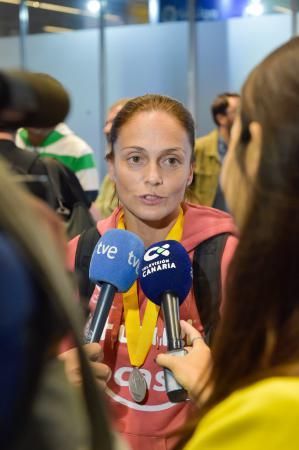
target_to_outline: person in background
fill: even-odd
[[[59,181],[59,191],[64,207],[71,211],[78,202],[82,202],[89,209],[90,203],[86,197],[80,183],[73,173],[67,167],[56,160],[45,158],[40,158],[38,154],[34,154],[32,151],[18,148],[15,144],[15,136],[16,132],[11,130],[0,127],[0,156],[4,158],[12,172],[20,175],[19,179],[27,184],[27,187],[30,187],[32,192],[47,203],[53,210],[57,210],[59,206],[58,200],[56,196],[56,190],[48,178],[50,167],[51,164],[51,173],[55,172],[55,181]],[[28,179],[27,175],[34,177]]]
[[[188,450],[202,449],[217,450],[285,449],[298,450],[299,382],[299,281],[298,273],[299,225],[299,135],[298,127],[299,107],[299,38],[294,38],[270,54],[251,72],[242,89],[240,110],[234,126],[228,152],[222,172],[221,181],[226,201],[240,230],[240,240],[231,264],[228,279],[226,297],[221,320],[212,350],[212,356],[197,330],[182,322],[182,327],[193,343],[187,356],[181,359],[166,355],[158,355],[158,363],[171,369],[200,407],[199,416],[193,436],[184,448]]]
[[[39,157],[35,157],[32,152],[18,148],[15,143],[15,132],[9,129],[5,129],[0,127],[0,154],[7,162],[10,167],[18,173],[28,174],[33,175],[46,175],[47,173],[45,166],[43,162]]]
[[[100,191],[99,195],[94,204],[94,208],[99,212],[99,218],[104,218],[109,216],[114,210],[118,205],[119,200],[116,193],[115,184],[108,174],[106,174],[100,187]],[[104,134],[106,139],[107,145],[105,153],[106,160],[111,151],[111,148],[109,143],[111,127],[114,119],[117,114],[121,109],[127,102],[130,98],[122,98],[110,106],[103,129]]]
[[[37,152],[42,157],[50,157],[59,161],[75,173],[90,203],[94,201],[98,195],[99,183],[98,174],[93,151],[89,145],[81,138],[74,133],[65,123],[60,123],[52,128],[35,128],[31,127],[18,129],[16,137],[16,143],[17,147]],[[36,74],[42,77],[49,77],[60,86],[58,81],[46,74]]]
[[[138,235],[147,247],[154,243],[167,239],[180,241],[193,261],[194,249],[202,242],[221,233],[229,233],[220,261],[222,283],[224,283],[227,268],[237,242],[233,234],[235,230],[231,217],[224,212],[184,202],[185,192],[192,181],[194,150],[194,121],[188,110],[177,100],[161,95],[152,94],[135,98],[127,102],[114,119],[110,134],[110,152],[107,156],[110,176],[114,182],[121,205],[107,218],[97,223],[97,229],[101,236],[109,229],[125,229]],[[173,449],[179,438],[167,436],[181,426],[194,411],[190,402],[171,403],[166,394],[163,373],[155,362],[156,355],[166,346],[164,319],[160,309],[145,298],[138,281],[128,292],[115,296],[100,344],[103,348],[106,371],[100,363],[92,362],[97,377],[107,381],[107,392],[116,429],[121,433],[134,450]],[[180,308],[181,317],[192,322],[198,331],[203,330],[193,288]],[[133,371],[133,367],[147,379],[145,397],[137,402],[131,394],[128,380]],[[70,349],[64,356],[68,376],[79,374],[74,360],[75,349]],[[69,243],[69,266],[74,269],[79,239],[79,235]],[[90,308],[94,311],[100,289],[96,287],[91,297]],[[137,340],[129,330],[140,330]],[[149,327],[140,326],[145,319]],[[137,354],[136,345],[143,351]],[[136,310],[138,315],[127,314]]]
[[[211,106],[211,112],[216,128],[205,136],[197,138],[195,144],[194,178],[188,193],[188,200],[194,203],[213,207],[227,212],[227,208],[219,182],[219,176],[221,168],[229,143],[231,134],[231,130],[239,105],[239,94],[227,92],[218,95],[214,100]]]

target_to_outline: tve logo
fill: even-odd
[[[133,251],[130,251],[128,255],[128,264],[134,267],[135,269],[136,275],[138,275],[139,268],[140,264],[140,259],[134,255]]]
[[[106,255],[107,257],[108,258],[112,260],[115,259],[118,252],[118,248],[115,246],[101,242],[99,242],[96,252],[97,254],[101,255]],[[136,273],[138,276],[138,271],[140,264],[140,259],[136,256],[135,256],[133,251],[128,252],[128,264],[134,268],[135,268]]]
[[[116,255],[118,252],[118,251],[117,247],[112,245],[106,244],[101,241],[100,241],[98,245],[96,253],[100,255],[101,254],[106,255],[110,260],[115,259]]]
[[[165,244],[160,247],[158,246],[150,248],[144,255],[144,260],[148,262],[149,262],[157,258],[161,255],[166,257],[170,255],[170,252],[171,251],[167,250],[170,246],[169,244]]]

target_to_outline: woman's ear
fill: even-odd
[[[248,175],[251,179],[255,177],[258,170],[261,155],[262,143],[262,129],[261,125],[257,122],[252,122],[249,124],[250,140],[247,146],[246,159],[246,170]]]
[[[193,162],[190,166],[190,170],[189,175],[187,181],[187,187],[190,186],[193,180],[194,167],[194,163]]]

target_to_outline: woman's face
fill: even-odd
[[[121,129],[117,140],[114,146],[114,158],[109,163],[110,174],[115,182],[118,195],[126,213],[144,222],[157,222],[176,217],[180,204],[184,198],[186,188],[192,181],[193,171],[191,163],[192,150],[187,133],[179,122],[171,115],[162,111],[151,111],[149,112],[138,112]]]

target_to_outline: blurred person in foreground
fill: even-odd
[[[299,280],[298,273],[299,229],[299,133],[298,128],[299,106],[299,38],[294,38],[273,52],[252,71],[243,87],[241,95],[241,109],[234,125],[232,138],[222,174],[221,181],[227,203],[234,216],[240,231],[240,240],[229,270],[226,298],[221,321],[211,353],[197,331],[183,321],[182,328],[193,344],[185,358],[176,358],[166,355],[158,355],[158,363],[171,369],[180,383],[188,389],[190,395],[200,408],[199,423],[189,426],[194,433],[184,449],[189,450],[201,449],[218,450],[286,449],[298,450],[299,384]]]
[[[118,205],[119,201],[116,191],[115,183],[111,178],[109,174],[106,174],[100,187],[100,192],[94,204],[94,209],[96,209],[99,213],[97,218],[104,218],[109,216]],[[109,158],[109,154],[111,153],[111,147],[109,141],[110,137],[110,133],[112,125],[114,119],[118,113],[127,102],[130,98],[122,98],[110,106],[103,129],[105,135],[107,147],[105,153],[105,159]]]
[[[81,322],[77,307],[72,300],[74,290],[65,269],[65,238],[60,220],[43,202],[24,191],[0,163],[0,268],[1,312],[0,316],[1,358],[4,363],[1,370],[0,435],[0,449],[19,450],[30,450],[35,447],[41,450],[76,450],[80,448],[92,450],[123,448],[110,431],[104,411],[103,401],[95,382],[86,357],[80,346],[81,337]],[[68,332],[78,344],[78,359],[83,374],[83,386],[74,388],[65,378],[63,364],[56,356],[61,343]],[[92,350],[93,358],[101,359],[101,349],[96,345]]]

